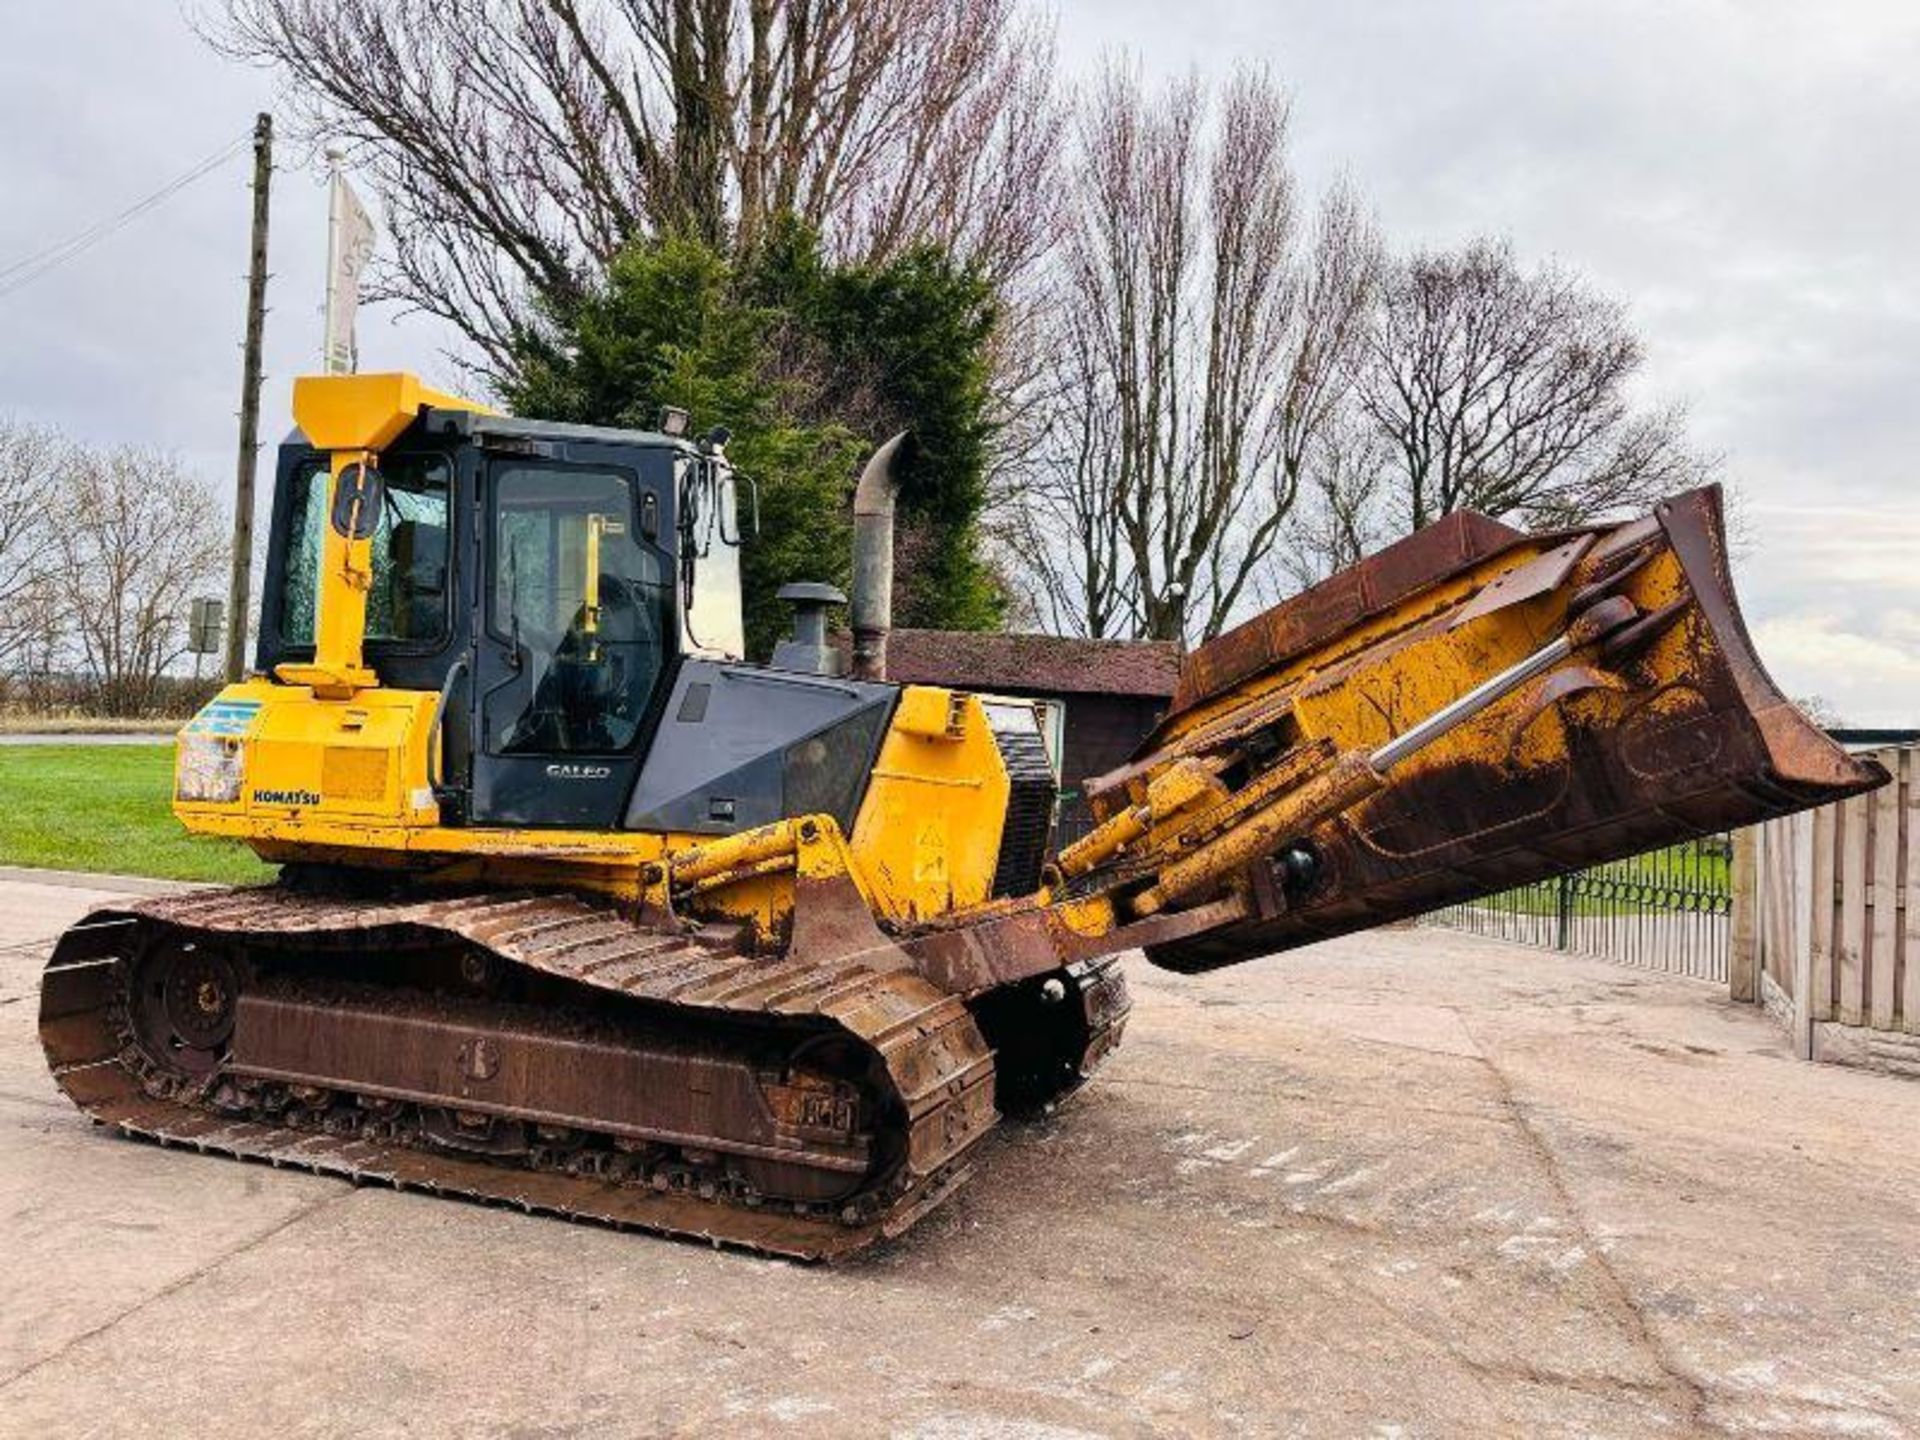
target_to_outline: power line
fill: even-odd
[[[172,181],[121,211],[74,235],[0,268],[0,299],[5,297],[80,255],[150,211],[193,182],[214,170],[246,148],[253,140],[249,130]]]
[[[126,209],[66,239],[0,269],[0,285],[9,288],[28,279],[22,272],[30,270],[37,275],[84,251],[156,206],[184,187],[217,167],[250,142],[250,132],[238,137],[179,177]]]

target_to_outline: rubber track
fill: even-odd
[[[694,1238],[802,1259],[831,1259],[901,1232],[965,1181],[965,1154],[993,1127],[993,1057],[965,1005],[905,966],[887,966],[892,947],[848,959],[817,962],[736,953],[723,935],[693,931],[676,935],[642,928],[609,906],[569,895],[493,893],[395,903],[308,896],[269,886],[163,898],[94,912],[64,936],[48,965],[42,994],[41,1037],[57,1084],[88,1114],[133,1136],[352,1179],[517,1206],[532,1212]],[[516,964],[607,992],[710,1012],[820,1019],[836,1024],[880,1054],[910,1126],[906,1160],[888,1207],[860,1224],[800,1213],[772,1203],[751,1207],[601,1179],[519,1168],[357,1136],[319,1134],[229,1118],[147,1094],[122,1050],[123,955],[142,923],[229,936],[307,937],[377,949],[382,939],[407,930],[457,937]]]

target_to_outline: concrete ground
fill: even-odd
[[[1127,1044],[1091,1088],[1054,1118],[1004,1130],[970,1188],[900,1243],[841,1268],[808,1268],[147,1147],[94,1130],[53,1093],[33,1038],[36,974],[49,937],[101,895],[8,878],[0,894],[0,1434],[11,1435],[549,1435],[694,1433],[1029,1437],[1250,1432],[1313,1435],[1920,1434],[1920,1085],[1794,1062],[1770,1023],[1697,984],[1425,930],[1381,933],[1195,980],[1133,966],[1137,1005]]]

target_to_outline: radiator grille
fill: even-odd
[[[993,897],[1026,895],[1037,888],[1050,843],[1057,787],[1045,742],[1031,706],[989,704],[987,708],[997,745],[1010,780],[1010,793],[992,888]]]

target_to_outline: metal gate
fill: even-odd
[[[1662,972],[1723,983],[1727,980],[1732,905],[1731,834],[1715,834],[1429,913],[1427,923],[1559,951],[1592,955]]]

